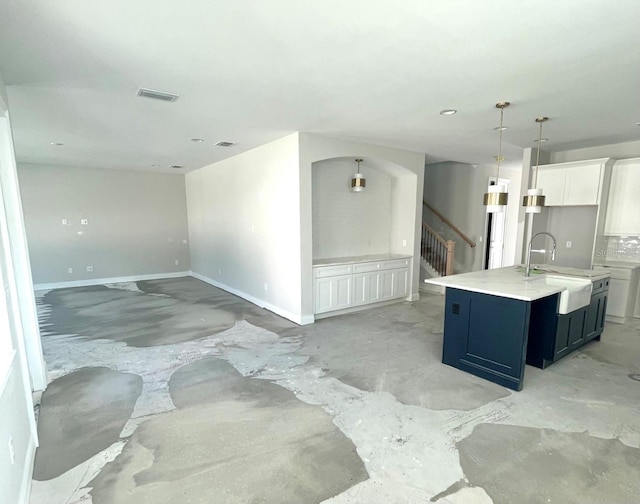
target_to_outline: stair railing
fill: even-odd
[[[445,240],[432,228],[425,223],[422,223],[421,258],[442,276],[452,275],[453,271],[453,262],[455,242],[451,240]]]
[[[456,226],[437,210],[427,202],[423,200],[423,205],[432,212],[444,223],[448,226],[464,241],[471,247],[476,247],[476,243],[472,240]]]

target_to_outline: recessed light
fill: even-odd
[[[549,141],[549,139],[547,138],[542,138],[540,139],[535,139],[534,142],[537,143],[538,143],[538,140],[541,144],[542,143]]]
[[[65,144],[58,142],[50,142],[50,145],[55,146],[62,146]]]
[[[457,113],[457,110],[453,109],[444,109],[439,112],[440,115],[453,115]]]
[[[151,164],[150,167],[155,168],[159,167],[159,165],[157,164]]]
[[[190,141],[196,143],[200,143],[204,142],[204,139],[200,138],[191,138]]]
[[[503,127],[498,126],[493,128],[494,131],[503,131],[508,129],[510,127],[506,126],[501,126]]]
[[[182,165],[169,165],[169,168],[174,169],[181,169],[185,167]]]
[[[215,146],[225,147],[229,147],[234,145],[234,143],[232,142],[224,141],[220,141],[216,143],[215,142]]]

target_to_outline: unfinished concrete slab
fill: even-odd
[[[226,362],[212,357],[180,368],[171,380],[171,396],[180,410],[156,416],[139,427],[118,458],[106,466],[91,484],[93,501],[97,504],[154,502],[159,503],[189,502],[194,503],[217,503],[274,502],[292,504],[320,502],[341,492],[366,479],[368,475],[352,443],[331,421],[331,417],[319,408],[302,403],[290,392],[270,382],[245,378]]]
[[[357,388],[368,391],[388,392],[405,404],[414,405],[436,410],[446,410],[451,409],[470,410],[510,394],[505,388],[441,364],[442,342],[442,307],[440,297],[431,296],[418,303],[386,306],[378,309],[318,321],[314,326],[306,329],[303,348],[301,352],[312,357],[312,362],[323,369],[327,374]]]
[[[300,504],[371,504],[376,501],[391,504],[437,501],[441,504],[488,504],[492,502],[527,502],[525,495],[510,482],[529,478],[532,461],[537,460],[533,437],[522,432],[544,433],[544,445],[563,454],[570,485],[589,503],[590,480],[584,469],[588,460],[606,459],[605,475],[614,470],[635,477],[625,466],[636,467],[640,442],[640,382],[632,378],[640,374],[640,320],[626,325],[607,324],[602,342],[595,342],[544,370],[528,367],[524,390],[517,394],[440,363],[444,299],[437,295],[425,295],[421,300],[318,321],[315,325],[300,327],[197,280],[185,278],[104,287],[115,292],[105,295],[99,288],[65,300],[87,305],[71,311],[48,295],[38,297],[45,356],[56,378],[95,364],[141,376],[145,386],[119,439],[97,455],[52,480],[33,482],[35,504],[87,504],[91,502],[127,502],[126,489],[135,489],[136,502],[163,498],[152,488],[156,485],[176,501],[186,495],[195,502],[224,497],[227,502],[261,502],[256,489],[275,480],[282,486],[290,485]],[[135,334],[142,326],[128,315],[157,305],[150,298],[165,300],[159,312],[169,321],[158,333],[163,344],[155,344],[153,322],[128,341],[127,330]],[[610,496],[608,502],[625,502],[629,494],[615,478],[598,478],[593,497]],[[307,468],[325,465],[330,460],[351,476],[332,486]],[[182,314],[205,319],[217,310],[224,312],[200,338],[191,321],[176,325]],[[59,332],[89,320],[96,324],[103,338]],[[472,467],[475,460],[495,461],[498,454],[504,458],[502,477],[492,480],[482,464]],[[572,502],[547,474],[550,502]],[[104,328],[118,319],[124,307],[124,320],[117,327],[121,337]],[[275,440],[290,441],[286,447],[272,445],[260,435],[267,432]],[[498,445],[517,446],[534,455],[527,461],[518,450],[502,449]],[[287,475],[283,480],[267,470],[272,463]],[[517,429],[509,444],[503,441],[505,429]],[[199,469],[206,471],[208,485],[197,479]],[[272,503],[291,494],[269,494]],[[221,332],[231,312],[234,323]],[[248,456],[258,446],[258,457]],[[577,449],[563,449],[571,442]]]
[[[565,433],[550,429],[535,429],[504,425],[481,424],[476,426],[472,434],[457,444],[460,455],[460,462],[470,485],[483,487],[495,504],[530,503],[538,502],[545,503],[635,503],[640,497],[640,449],[626,446],[616,439],[600,439],[585,433]]]
[[[134,374],[122,373],[101,367],[81,369],[51,382],[43,395],[39,414],[38,429],[39,445],[36,455],[33,478],[37,480],[48,480],[59,476],[97,454],[119,440],[121,431],[133,412],[134,406],[142,390],[142,378]]]

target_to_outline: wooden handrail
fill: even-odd
[[[447,225],[467,243],[471,248],[476,247],[476,243],[472,240],[450,221],[427,202],[423,200],[423,205],[433,212],[439,219]]]

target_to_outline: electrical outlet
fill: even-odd
[[[94,270],[93,266],[87,266],[86,268],[87,272],[93,272]]]
[[[73,268],[71,267],[68,268],[68,273],[71,274],[73,273]]]
[[[80,225],[88,225],[88,219],[81,219],[80,223],[82,224]]]
[[[266,283],[264,283],[264,290],[267,291],[268,291],[268,284]]]
[[[66,219],[62,219],[62,225],[66,226],[67,224],[68,226],[68,220]]]
[[[566,241],[566,248],[571,248],[572,246],[572,241]]]
[[[221,268],[218,268],[218,274],[221,274]]]
[[[175,264],[176,266],[179,265],[179,260],[175,260]]]
[[[407,246],[407,240],[405,239],[403,240],[402,241],[402,246],[405,247]]]
[[[11,464],[15,464],[15,452],[14,448],[13,439],[12,437],[9,437],[8,444],[8,449],[11,462]]]

